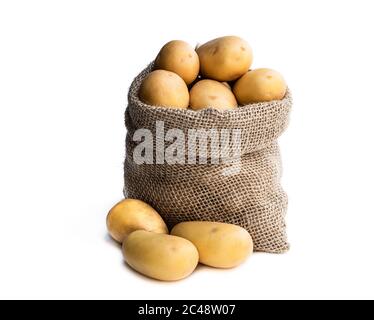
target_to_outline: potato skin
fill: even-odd
[[[236,36],[227,36],[212,40],[198,47],[196,51],[197,51],[200,61],[200,72],[203,76],[203,77],[212,79],[223,82],[224,81],[231,81],[237,79],[247,72],[251,65],[253,60],[253,56],[252,49],[246,41]]]
[[[112,238],[118,242],[121,243],[127,238],[130,233],[136,230],[145,230],[157,233],[168,234],[168,229],[165,223],[159,214],[148,204],[142,201],[134,199],[124,199],[115,205],[109,212],[106,220],[107,224],[107,228]]]
[[[238,104],[234,95],[231,90],[224,84],[220,82],[213,80],[206,79],[198,82],[191,88],[190,93],[190,107],[194,110],[198,110],[210,107],[214,108],[218,110],[231,110],[236,108]]]
[[[227,87],[227,88],[231,90],[231,87],[229,83],[227,82],[220,82]]]
[[[139,96],[140,100],[149,105],[186,109],[189,103],[189,94],[187,85],[181,77],[175,73],[164,70],[157,70],[150,73],[143,81],[139,90]]]
[[[161,69],[173,72],[177,74],[185,81],[187,85],[191,84],[197,77],[199,72],[200,67],[199,58],[195,50],[186,42],[179,40],[173,40],[164,45],[158,54],[155,61],[155,69]]]
[[[172,229],[171,234],[190,240],[197,248],[199,252],[200,263],[213,267],[220,268],[232,268],[237,266],[246,260],[247,257],[253,253],[253,242],[251,237],[246,230],[236,225],[213,222],[199,222],[184,222],[177,225]]]
[[[188,240],[178,237],[170,235],[154,233],[140,230],[131,233],[123,245],[123,252],[126,262],[134,269],[140,273],[154,279],[165,281],[176,281],[187,277],[194,271],[198,263],[199,257],[196,247]]]
[[[233,91],[238,101],[242,105],[258,102],[263,102],[283,99],[286,93],[287,85],[284,79],[280,73],[275,70],[264,68],[249,71],[239,79],[236,82],[233,87]]]

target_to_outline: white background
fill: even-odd
[[[161,1],[9,1],[0,1],[0,282],[0,298],[35,298],[174,299],[351,298],[374,298],[374,208],[373,204],[374,72],[373,14],[372,1],[234,1]],[[137,73],[153,59],[162,45],[172,39],[183,39],[193,44],[228,34],[238,35],[248,40],[255,53],[254,67],[271,67],[283,73],[293,91],[294,105],[290,127],[281,139],[284,168],[283,184],[289,195],[288,229],[291,251],[284,255],[257,254],[237,269],[223,271],[201,267],[188,279],[175,283],[162,283],[144,278],[126,267],[119,248],[106,235],[105,220],[107,210],[122,197],[125,131],[123,117],[128,86]]]

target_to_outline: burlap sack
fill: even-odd
[[[140,199],[150,204],[160,213],[170,228],[180,222],[198,220],[224,222],[239,225],[249,231],[253,238],[255,250],[272,253],[282,253],[289,249],[286,233],[285,217],[287,206],[287,197],[280,184],[281,172],[281,161],[277,139],[287,127],[292,101],[289,91],[283,100],[253,104],[241,107],[234,111],[219,111],[212,109],[205,109],[199,112],[151,106],[142,103],[138,97],[138,90],[143,79],[152,69],[152,63],[136,77],[130,88],[128,98],[128,106],[125,113],[127,131],[126,146],[126,158],[124,168],[125,183],[124,192],[126,197]],[[178,128],[187,134],[188,129],[241,129],[241,171],[234,175],[223,175],[223,170],[231,165],[225,163],[215,164],[149,164],[136,164],[133,158],[133,150],[139,142],[133,142],[134,131],[145,127],[155,134],[155,121],[164,121],[165,130]]]

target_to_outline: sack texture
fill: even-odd
[[[219,111],[211,108],[197,111],[150,106],[141,102],[138,97],[139,88],[143,80],[153,67],[152,63],[136,77],[130,88],[125,116],[127,132],[126,143],[126,158],[124,166],[125,187],[124,192],[126,197],[139,199],[148,203],[158,211],[170,228],[182,221],[212,221],[230,223],[242,226],[250,233],[254,241],[255,251],[274,253],[283,253],[289,249],[286,233],[285,215],[287,208],[287,196],[280,185],[281,171],[281,161],[277,139],[287,127],[292,103],[290,92],[281,100],[247,105],[232,111]],[[155,135],[156,121],[163,121],[165,133],[170,129],[180,129],[188,136],[188,129],[218,129],[241,129],[241,171],[234,175],[224,175],[223,170],[232,167],[226,163],[213,164],[209,162],[205,164],[136,164],[133,158],[133,150],[140,142],[133,142],[134,132],[139,129],[148,129]],[[219,150],[211,150],[211,155],[218,154]]]

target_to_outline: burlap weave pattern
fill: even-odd
[[[180,222],[197,220],[225,222],[240,225],[249,231],[253,238],[256,251],[279,253],[287,251],[289,247],[286,234],[285,216],[287,208],[287,197],[280,184],[281,172],[281,162],[277,139],[286,129],[292,104],[290,92],[282,100],[243,106],[233,111],[220,111],[212,109],[206,109],[199,111],[173,109],[146,105],[139,100],[138,93],[141,82],[152,69],[152,63],[137,76],[130,87],[126,112],[127,135],[126,140],[126,158],[124,168],[125,182],[124,193],[126,197],[141,199],[154,207],[171,227]],[[231,165],[226,163],[214,164],[147,164],[137,165],[133,159],[133,151],[137,143],[133,141],[133,134],[138,129],[146,128],[155,134],[155,121],[164,121],[165,131],[176,128],[181,130],[187,135],[188,129],[241,129],[241,172],[235,175],[223,175],[221,171]],[[218,150],[211,150],[213,155]]]

